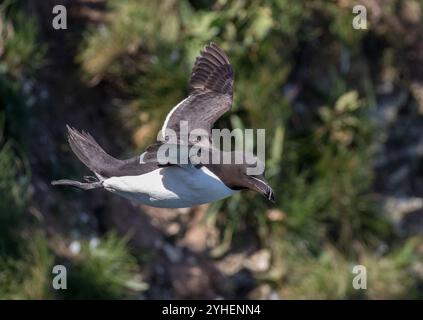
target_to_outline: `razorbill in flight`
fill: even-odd
[[[174,208],[184,208],[211,202],[225,198],[243,189],[254,190],[274,202],[274,192],[264,178],[264,166],[260,160],[249,153],[240,151],[227,152],[221,151],[213,145],[210,134],[214,124],[226,111],[230,110],[233,99],[233,69],[224,51],[214,43],[210,43],[202,50],[193,67],[189,82],[189,96],[173,108],[167,116],[157,140],[153,145],[149,146],[143,154],[126,160],[119,160],[106,153],[88,132],[80,132],[67,125],[69,145],[79,160],[96,175],[84,177],[85,183],[67,179],[52,181],[52,185],[66,185],[85,190],[102,188],[124,197],[153,207]],[[184,145],[192,147],[194,141],[183,139],[181,124],[187,124],[189,132],[196,129],[208,135],[209,144],[204,154],[212,155],[221,160],[224,156],[229,155],[230,162],[194,163],[190,157],[188,163],[172,161],[165,163],[159,159],[160,148],[165,146],[167,140],[167,132],[175,132],[177,136],[172,145],[179,149]],[[263,168],[259,174],[248,174],[250,165],[255,158],[255,165]],[[239,155],[243,161],[232,161]]]

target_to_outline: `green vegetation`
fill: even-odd
[[[29,236],[30,217],[28,213],[28,203],[29,197],[28,188],[30,181],[30,171],[25,153],[16,141],[21,137],[21,133],[18,129],[27,119],[26,113],[27,101],[19,81],[23,81],[25,73],[32,69],[38,61],[39,57],[36,53],[36,40],[35,36],[36,28],[31,20],[18,13],[5,2],[0,7],[0,120],[0,191],[1,195],[0,208],[0,299],[36,299],[47,298],[51,296],[48,277],[53,260],[45,238],[34,229]]]
[[[68,299],[82,299],[88,297],[94,299],[114,299],[129,298],[136,292],[145,290],[147,288],[145,284],[141,282],[137,273],[139,268],[136,259],[131,255],[126,247],[126,242],[112,234],[103,239],[97,246],[93,246],[88,242],[84,242],[81,247],[81,251],[75,259],[75,263],[68,271],[68,286],[69,290],[64,290],[64,297]]]
[[[5,2],[0,7],[0,192],[1,196],[0,207],[0,299],[41,299],[62,298],[116,298],[129,297],[146,288],[139,278],[138,267],[135,258],[127,251],[126,241],[117,239],[113,234],[105,236],[95,248],[90,248],[87,240],[82,242],[82,251],[78,256],[66,260],[68,267],[71,271],[67,289],[63,295],[55,293],[51,284],[53,278],[52,269],[56,259],[63,260],[63,257],[56,256],[49,246],[46,236],[42,229],[42,225],[38,224],[30,214],[31,197],[29,190],[31,175],[25,148],[25,125],[30,120],[28,110],[32,97],[22,88],[25,81],[33,80],[33,74],[41,65],[45,48],[37,43],[37,26],[34,19],[30,19],[12,2]]]

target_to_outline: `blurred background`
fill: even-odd
[[[270,299],[423,299],[423,2],[419,0],[316,1],[296,0],[205,0],[159,1],[137,0],[9,0],[0,2],[0,299],[82,299],[86,298],[137,299],[209,298]],[[220,202],[188,209],[159,209],[138,205],[103,191],[82,192],[68,188],[53,188],[49,181],[63,177],[79,179],[89,171],[74,157],[65,139],[65,124],[90,132],[110,154],[123,158],[138,154],[153,141],[168,111],[187,95],[187,81],[193,63],[201,48],[212,39],[227,52],[236,73],[234,106],[215,126],[222,128],[266,128],[266,172],[278,198],[275,205],[256,194],[245,192]],[[52,267],[58,263],[67,267],[67,290],[52,289]],[[354,30],[352,7],[360,2],[367,8],[367,30]],[[67,8],[67,30],[54,30],[52,8],[59,3]],[[367,267],[367,290],[355,290],[352,285],[354,265]]]

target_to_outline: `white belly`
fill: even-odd
[[[228,197],[236,192],[229,188],[214,175],[211,171],[204,167],[198,168],[172,166],[170,167],[161,168],[145,174],[137,176],[126,176],[109,178],[103,181],[103,185],[107,190],[132,200],[155,207],[170,208],[184,208],[215,201]]]

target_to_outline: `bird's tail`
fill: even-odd
[[[80,189],[87,190],[102,187],[102,181],[105,177],[109,177],[114,168],[119,167],[122,161],[112,157],[103,150],[89,133],[83,132],[79,132],[75,129],[67,125],[68,135],[68,142],[72,150],[79,160],[93,172],[98,178],[90,177],[84,179],[88,182],[82,182],[66,179],[52,181],[52,185],[63,185],[72,186]]]
[[[83,163],[92,171],[97,174],[101,176],[108,176],[110,170],[120,165],[121,161],[111,156],[104,151],[89,133],[83,131],[79,132],[75,129],[67,125],[68,135],[68,141],[71,148],[74,153],[82,163]]]

